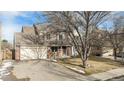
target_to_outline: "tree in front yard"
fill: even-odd
[[[46,14],[49,23],[49,27],[53,29],[58,32],[59,31],[64,31],[68,34],[69,38],[69,40],[68,42],[73,45],[76,50],[78,53],[83,63],[83,66],[84,68],[87,67],[87,61],[91,50],[91,46],[93,45],[94,36],[93,34],[96,30],[97,27],[107,18],[110,13],[111,12],[99,11],[63,11],[59,12],[57,11],[55,12],[47,12],[43,13]]]

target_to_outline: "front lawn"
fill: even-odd
[[[82,67],[82,63],[80,58],[73,58],[63,59],[59,61],[60,64],[72,67],[82,70],[83,70],[87,73],[85,74],[88,75],[96,73],[104,72],[109,70],[114,69],[121,67],[123,67],[124,65],[123,66],[120,62],[116,62],[110,59],[99,57],[93,56],[89,58],[88,62],[90,65],[91,66],[85,69]]]

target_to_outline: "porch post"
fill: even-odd
[[[67,45],[66,48],[66,56],[68,56],[67,53]]]
[[[55,46],[54,48],[54,60],[55,58]]]
[[[61,58],[63,54],[63,50],[61,45]]]

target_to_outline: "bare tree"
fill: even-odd
[[[112,30],[107,31],[106,36],[107,36],[107,40],[109,41],[112,46],[113,50],[114,59],[117,60],[117,50],[121,47],[123,47],[124,40],[123,36],[124,38],[124,17],[114,17],[112,20],[113,23]]]
[[[93,33],[96,29],[96,27],[98,27],[104,20],[105,22],[106,17],[108,16],[110,12],[96,11],[70,11],[72,12],[66,11],[62,11],[60,12],[45,12],[45,14],[46,14],[48,18],[48,22],[50,23],[49,27],[53,28],[56,31],[62,31],[62,30],[66,32],[67,33],[68,33],[69,38],[69,42],[74,46],[80,57],[83,63],[83,67],[86,67],[87,65],[88,56],[89,56],[91,49],[93,37],[92,38]]]
[[[10,43],[6,40],[2,40],[1,50],[2,49],[3,50],[7,48],[10,49],[12,49],[12,44]]]

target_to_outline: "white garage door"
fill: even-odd
[[[37,59],[47,59],[47,47],[20,47],[20,60],[24,60]]]

